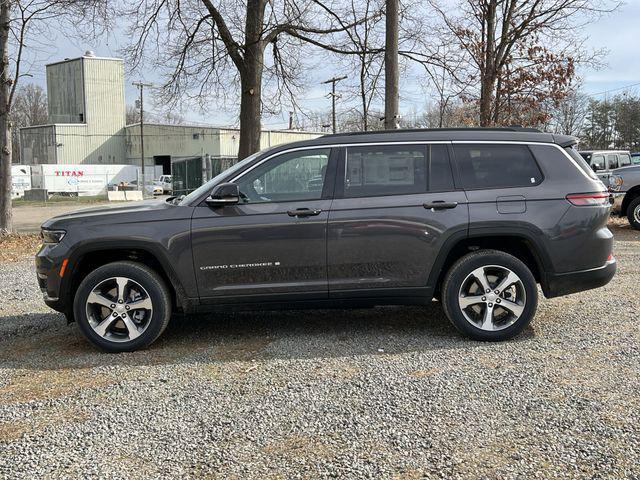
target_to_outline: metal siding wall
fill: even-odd
[[[80,114],[86,115],[84,92],[82,86],[83,71],[81,58],[75,60],[48,65],[46,66],[48,110],[49,118],[49,123],[82,123],[80,119]]]
[[[145,165],[153,163],[153,157],[167,155],[173,158],[179,158],[200,156],[206,154],[213,156],[219,155],[218,128],[176,125],[145,124],[144,128],[145,140]],[[126,127],[126,155],[128,163],[140,163],[140,129],[138,124]],[[196,133],[198,138],[193,138]]]
[[[20,130],[21,157],[21,163],[29,165],[47,163],[56,163],[56,156],[55,129],[53,125],[46,126],[26,128]]]

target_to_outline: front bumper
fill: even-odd
[[[558,274],[550,273],[546,273],[546,281],[543,287],[543,292],[547,298],[551,298],[570,294],[601,287],[609,283],[616,273],[617,265],[615,258],[608,260],[604,266],[591,269]]]
[[[35,260],[38,284],[42,293],[44,302],[50,307],[59,312],[66,312],[67,308],[61,294],[63,280],[60,276],[60,269],[65,256],[60,254],[63,249],[56,245],[52,245],[44,244],[36,255]]]

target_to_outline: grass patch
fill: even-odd
[[[55,195],[48,198],[46,202],[40,201],[27,201],[22,198],[15,199],[11,202],[13,207],[28,206],[32,206],[52,204],[60,205],[87,204],[99,203],[108,201],[108,197],[105,195],[72,197],[66,196],[57,196]]]

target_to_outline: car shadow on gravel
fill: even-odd
[[[380,354],[384,355],[438,350],[469,349],[494,345],[465,339],[447,320],[439,304],[435,302],[426,307],[386,307],[350,310],[316,310],[261,312],[244,312],[174,317],[162,337],[146,350],[120,354],[104,354],[83,338],[76,325],[67,325],[63,316],[58,314],[32,314],[10,317],[0,317],[0,368],[44,370],[124,365],[137,366],[167,364],[210,363],[280,359],[312,359]],[[530,327],[509,343],[528,342],[534,335],[534,330]]]

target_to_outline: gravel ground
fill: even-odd
[[[533,325],[513,342],[485,344],[462,339],[445,318],[437,302],[427,308],[384,308],[367,310],[240,314],[174,321],[160,340],[147,351],[117,355],[100,354],[81,338],[75,325],[67,326],[62,316],[51,312],[41,303],[30,261],[0,265],[0,437],[0,478],[93,477],[109,478],[178,477],[295,478],[312,477],[461,478],[640,478],[640,352],[638,275],[640,263],[640,233],[615,226],[619,274],[606,288],[558,299],[542,300]]]

